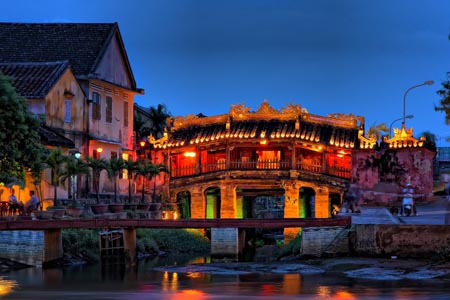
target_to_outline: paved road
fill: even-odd
[[[448,200],[444,197],[437,197],[432,201],[425,204],[417,204],[417,216],[410,216],[408,217],[392,215],[386,207],[373,207],[365,206],[361,207],[361,213],[348,213],[350,214],[342,213],[341,216],[352,216],[352,224],[414,224],[439,225],[450,224],[450,200]]]

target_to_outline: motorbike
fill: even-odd
[[[404,213],[406,216],[410,216],[412,212],[412,205],[408,204],[404,205]]]

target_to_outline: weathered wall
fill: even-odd
[[[432,194],[433,184],[433,172],[432,163],[435,152],[424,148],[404,148],[400,149],[387,149],[377,152],[370,150],[362,150],[353,152],[351,181],[357,185],[361,192],[362,197],[361,201],[370,204],[390,205],[397,201],[398,195],[409,177],[416,194],[416,200],[421,200]]]
[[[43,262],[44,242],[44,231],[2,231],[0,234],[0,257],[28,265],[32,266],[41,267]]]
[[[331,246],[332,242],[337,241],[337,238],[345,228],[341,227],[335,226],[337,227],[330,227],[304,228],[302,232],[302,242],[301,249],[302,255],[309,255],[320,256]]]
[[[410,257],[433,257],[437,255],[449,257],[450,251],[450,226],[446,225],[428,225],[382,224],[375,225],[373,224],[366,224],[362,225],[356,225],[356,242],[354,250],[356,254],[364,256],[387,256]]]

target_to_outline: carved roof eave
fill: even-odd
[[[375,136],[368,137],[364,137],[363,133],[365,132],[362,129],[358,131],[358,138],[360,142],[360,149],[373,149],[377,143],[377,140]]]
[[[270,106],[268,101],[264,100],[257,111],[253,112],[243,104],[235,104],[230,106],[230,110],[228,114],[219,115],[208,117],[201,117],[191,114],[184,117],[180,116],[175,117],[171,117],[167,120],[167,124],[171,124],[171,130],[176,130],[193,126],[202,126],[212,124],[224,124],[233,120],[268,120],[272,119],[285,120],[303,120],[314,123],[328,124],[334,126],[345,128],[354,128],[364,124],[364,118],[361,116],[355,116],[351,113],[347,115],[338,113],[334,114],[328,114],[328,116],[322,116],[311,114],[304,108],[297,104],[290,103],[279,111]]]
[[[404,125],[403,124],[401,129],[395,128],[394,129],[394,135],[391,139],[387,139],[386,135],[383,139],[383,142],[389,145],[389,148],[395,148],[393,149],[403,148],[422,147],[424,146],[425,138],[426,137],[422,136],[418,139],[414,138],[413,135],[413,129],[411,128],[405,129]]]

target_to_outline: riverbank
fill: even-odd
[[[204,264],[197,264],[186,266],[158,267],[153,269],[164,272],[181,273],[189,273],[193,272],[224,275],[263,274],[271,273],[276,274],[291,274],[296,273],[306,276],[310,275],[331,274],[353,278],[373,280],[400,280],[404,279],[417,280],[439,279],[450,281],[450,261],[442,261],[420,260],[389,258],[338,257],[334,258],[316,259],[310,259],[286,263],[259,263],[255,262],[243,263],[238,262],[232,263],[228,262]]]

